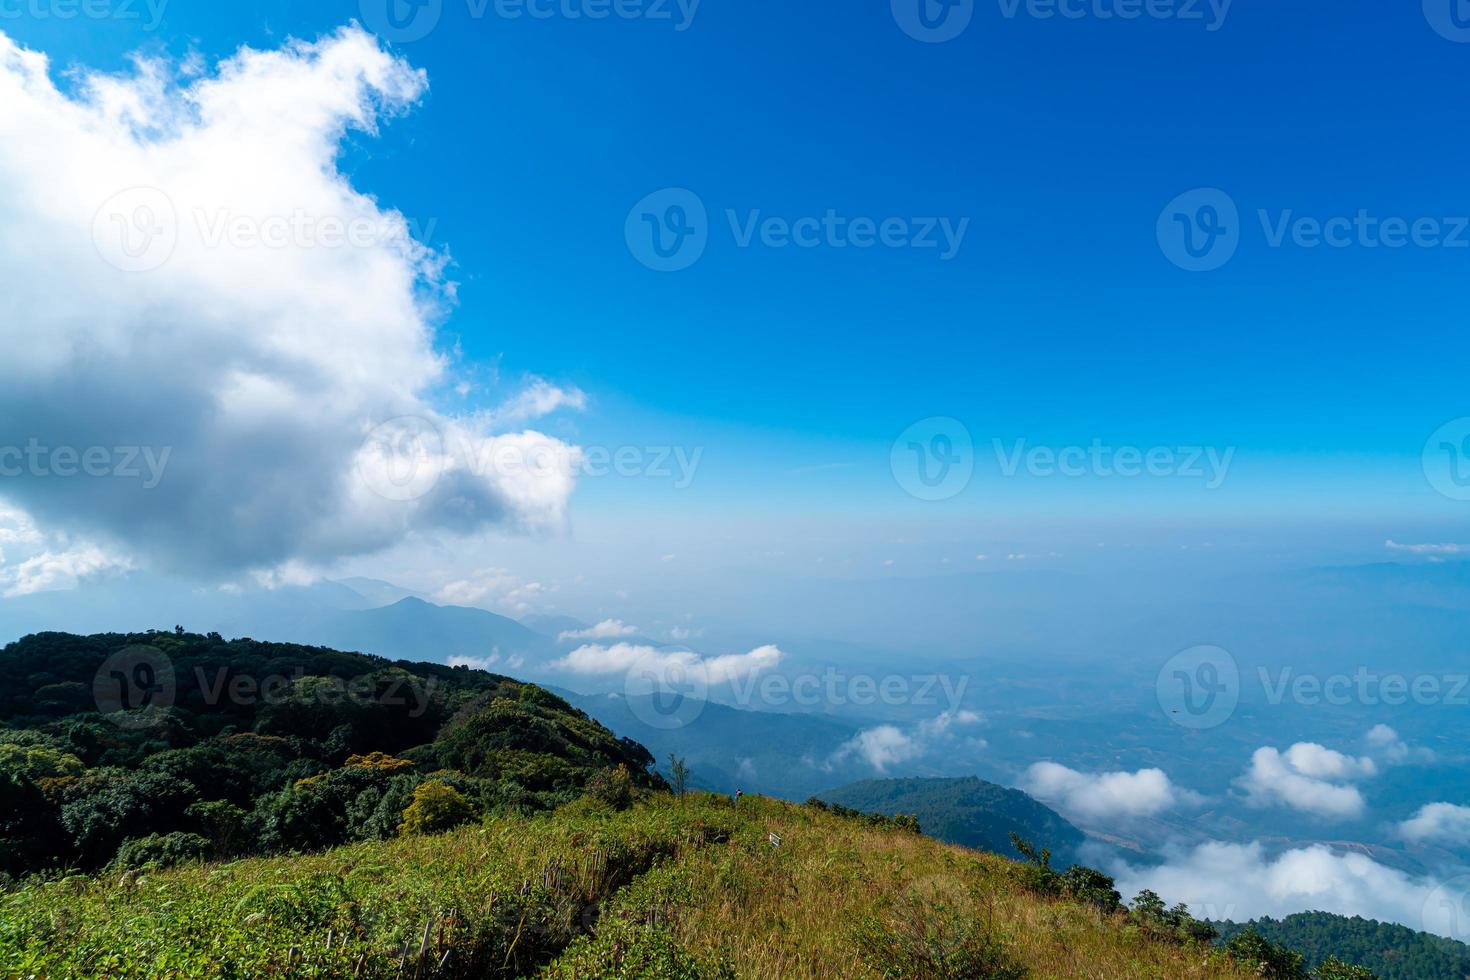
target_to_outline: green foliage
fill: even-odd
[[[732,980],[735,974],[727,967],[703,962],[661,928],[615,919],[599,929],[595,936],[580,936],[544,974],[546,978],[628,980]]]
[[[430,664],[413,664],[313,647],[174,632],[80,637],[55,632],[31,635],[0,650],[16,682],[0,692],[0,741],[0,874],[23,875],[67,867],[94,869],[109,864],[125,842],[181,834],[206,838],[213,857],[312,850],[395,836],[418,787],[430,772],[481,813],[530,813],[552,809],[580,796],[595,774],[624,767],[627,789],[662,787],[646,749],[612,734],[550,692],[497,675]],[[132,693],[147,678],[159,699],[128,713],[100,714],[92,683],[127,685]],[[151,652],[147,675],[113,669],[115,654],[140,648]]]
[[[901,814],[867,813],[841,805],[828,803],[817,797],[810,797],[804,805],[847,819],[854,820],[872,828],[901,830],[921,834],[921,827],[918,818],[911,814]]]
[[[1334,956],[1330,956],[1316,968],[1313,974],[1314,980],[1378,980],[1370,970],[1363,967],[1345,963]]]
[[[634,785],[631,773],[624,764],[617,767],[605,769],[593,775],[587,784],[586,792],[589,797],[615,810],[624,810],[632,804],[634,795]]]
[[[114,867],[126,869],[151,867],[160,868],[203,859],[213,851],[210,841],[199,835],[181,832],[173,832],[165,835],[151,834],[145,837],[124,842],[118,850],[113,862]]]
[[[1303,955],[1272,942],[1253,930],[1247,929],[1232,936],[1225,944],[1225,951],[1235,961],[1252,970],[1266,980],[1304,980],[1308,976],[1303,968]]]
[[[1470,946],[1454,940],[1410,929],[1399,925],[1321,912],[1308,912],[1288,916],[1282,919],[1262,918],[1246,924],[1218,923],[1221,933],[1228,937],[1248,928],[1271,940],[1302,952],[1309,967],[1315,967],[1320,975],[1330,957],[1366,969],[1383,980],[1423,980],[1470,976]]]
[[[1192,916],[1187,905],[1181,903],[1169,908],[1153,890],[1143,889],[1133,902],[1129,918],[1153,935],[1190,943],[1211,943],[1219,935],[1213,926]]]
[[[1122,909],[1121,897],[1114,887],[1114,878],[1093,869],[1078,865],[1072,865],[1061,877],[1061,886],[1063,893],[1077,900],[1091,905],[1107,913],[1112,913]]]
[[[397,829],[400,835],[443,833],[476,818],[475,808],[457,789],[435,778],[422,783],[415,788],[412,800],[403,812],[403,820]]]

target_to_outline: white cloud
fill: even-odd
[[[832,762],[840,762],[853,755],[860,757],[879,773],[886,773],[889,766],[914,759],[923,754],[924,748],[920,741],[893,725],[885,724],[861,731],[837,750],[833,757]]]
[[[1377,770],[1373,761],[1366,757],[1354,758],[1316,743],[1295,743],[1286,751],[1285,760],[1295,771],[1305,776],[1322,779],[1354,779],[1376,775]]]
[[[1415,877],[1377,863],[1360,852],[1338,853],[1323,845],[1292,849],[1270,858],[1261,843],[1233,844],[1213,842],[1185,851],[1170,851],[1165,864],[1155,867],[1117,866],[1111,869],[1124,896],[1132,896],[1145,887],[1154,890],[1169,903],[1185,902],[1197,916],[1240,920],[1262,916],[1282,917],[1295,912],[1317,910],[1349,916],[1358,915],[1464,940],[1467,927],[1461,912],[1470,880],[1462,877],[1443,882],[1433,878]]]
[[[632,636],[637,633],[637,628],[626,624],[617,619],[605,619],[595,625],[584,629],[563,631],[558,634],[558,640],[582,640],[613,639]]]
[[[528,581],[505,569],[492,568],[479,570],[469,576],[446,583],[432,593],[431,600],[443,605],[476,607],[522,614],[531,611],[535,603],[550,590],[540,582]]]
[[[85,545],[75,549],[57,552],[45,551],[13,565],[0,566],[0,595],[6,598],[46,591],[75,588],[82,581],[100,576],[127,571],[132,567],[128,559],[109,554],[95,545]]]
[[[501,426],[516,425],[541,418],[564,408],[580,410],[586,407],[587,395],[575,387],[565,388],[554,385],[543,379],[532,379],[528,386],[490,413],[492,422]]]
[[[1135,772],[1118,771],[1099,773],[1084,773],[1047,760],[1032,765],[1023,776],[1021,788],[1042,801],[1053,804],[1067,817],[1083,820],[1150,817],[1180,805],[1198,803],[1201,798],[1192,792],[1175,785],[1162,770],[1155,768],[1141,769]]]
[[[1397,732],[1388,725],[1380,723],[1371,728],[1364,738],[1371,752],[1378,758],[1389,764],[1396,765],[1417,762],[1432,762],[1435,757],[1434,752],[1428,748],[1412,746],[1400,738]]]
[[[1429,842],[1463,845],[1470,840],[1470,807],[1443,802],[1422,805],[1414,816],[1398,825],[1398,833],[1407,840],[1418,843]]]
[[[1451,543],[1429,543],[1401,544],[1390,539],[1385,542],[1386,547],[1392,550],[1421,555],[1454,555],[1470,553],[1470,545]]]
[[[784,655],[775,645],[762,646],[743,654],[728,654],[704,659],[692,651],[668,651],[645,645],[619,643],[610,645],[586,644],[548,665],[553,668],[584,675],[602,675],[627,673],[636,668],[653,672],[661,676],[677,675],[681,677],[695,676],[704,686],[716,685],[751,676],[778,665]]]
[[[86,580],[128,571],[133,566],[126,556],[113,553],[95,544],[66,535],[48,535],[41,532],[25,512],[0,502],[0,597],[7,598],[47,591],[71,589]]]
[[[1373,775],[1377,768],[1370,758],[1354,759],[1315,743],[1296,743],[1283,754],[1273,747],[1262,747],[1253,754],[1250,766],[1238,782],[1248,795],[1248,801],[1255,806],[1283,805],[1320,816],[1332,818],[1359,818],[1365,810],[1364,798],[1356,787],[1332,780],[1351,780]]]
[[[984,719],[978,713],[967,710],[945,711],[932,719],[924,720],[906,732],[894,725],[886,724],[863,730],[843,744],[831,755],[825,767],[829,769],[834,765],[855,756],[863,760],[879,773],[887,772],[889,766],[921,757],[952,736],[952,727],[980,724]]]
[[[436,393],[452,388],[451,359],[437,350],[436,326],[454,301],[445,254],[417,242],[410,219],[354,188],[337,163],[346,131],[374,134],[380,121],[411,108],[426,91],[427,79],[355,27],[311,43],[289,41],[277,50],[244,50],[210,70],[186,74],[160,61],[140,59],[126,75],[82,74],[71,95],[54,86],[46,59],[0,34],[0,289],[6,308],[0,324],[0,453],[34,445],[47,450],[44,479],[31,459],[4,481],[3,494],[47,533],[64,533],[170,566],[232,573],[373,552],[416,536],[463,533],[490,526],[541,528],[561,523],[574,485],[576,449],[539,433],[493,430],[585,401],[581,393],[538,382],[490,417],[446,415],[436,407]],[[66,479],[58,450],[82,452],[105,450],[111,475]],[[123,475],[128,452],[152,453],[157,481]],[[513,465],[526,460],[558,460],[558,466]]]

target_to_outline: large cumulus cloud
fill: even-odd
[[[546,526],[561,522],[574,481],[576,449],[524,427],[538,414],[581,400],[542,386],[505,413],[445,414],[440,394],[452,387],[451,366],[436,346],[435,328],[453,299],[444,254],[415,241],[410,221],[357,189],[337,165],[347,132],[375,134],[380,121],[410,109],[426,92],[427,78],[352,27],[313,43],[291,42],[272,52],[245,49],[207,72],[142,59],[124,76],[83,75],[63,91],[45,58],[0,35],[0,363],[0,447],[104,452],[93,475],[79,474],[69,458],[7,456],[0,499],[24,511],[43,532],[86,536],[166,565],[232,571],[371,552],[419,533],[472,531],[489,525]],[[157,480],[119,473],[129,447],[169,454]]]

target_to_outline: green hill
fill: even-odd
[[[1470,945],[1393,924],[1321,912],[1309,912],[1286,916],[1282,919],[1262,918],[1243,924],[1228,922],[1214,923],[1224,940],[1247,928],[1252,928],[1268,939],[1301,952],[1308,966],[1314,967],[1330,955],[1367,968],[1383,980],[1462,980],[1470,975]]]
[[[445,785],[477,814],[542,811],[576,798],[597,774],[625,769],[633,786],[662,786],[645,748],[613,734],[545,689],[475,670],[402,662],[320,648],[180,633],[29,636],[0,650],[8,683],[0,689],[0,871],[15,875],[55,867],[95,868],[119,860],[134,862],[162,855],[215,857],[309,849],[394,836],[409,800],[427,780]]]
[[[486,977],[639,978],[942,978],[1109,977],[1232,978],[1299,975],[1263,973],[1260,963],[1292,956],[1259,940],[1216,949],[1204,924],[1145,895],[1126,909],[1108,876],[1080,866],[1058,873],[1039,858],[1023,863],[923,837],[908,821],[760,798],[669,793],[645,748],[613,734],[545,689],[483,672],[180,631],[169,633],[30,636],[0,651],[11,682],[0,693],[0,976],[51,980],[294,977],[375,980],[479,980]],[[1053,844],[1060,828],[1020,793],[900,780],[892,799],[908,801],[918,786],[976,825],[993,794],[1013,827]]]
[[[1083,833],[1052,810],[1019,790],[1005,788],[973,777],[955,778],[867,780],[820,793],[820,799],[858,810],[888,815],[907,814],[916,815],[924,832],[943,841],[1008,855],[1014,854],[1009,834],[1015,833],[1041,847],[1051,848],[1055,864],[1062,867],[1075,862],[1077,849],[1085,839]]]

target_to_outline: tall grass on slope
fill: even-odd
[[[808,808],[773,801],[656,794],[619,813],[585,800],[539,818],[505,818],[435,836],[346,846],[323,853],[28,883],[0,896],[0,976],[66,978],[360,978],[460,980],[509,976],[702,978],[737,977],[964,977],[1223,978],[1244,976],[1216,951],[1159,942],[1092,908],[1029,894],[1013,862],[935,842],[909,832],[876,829]]]

